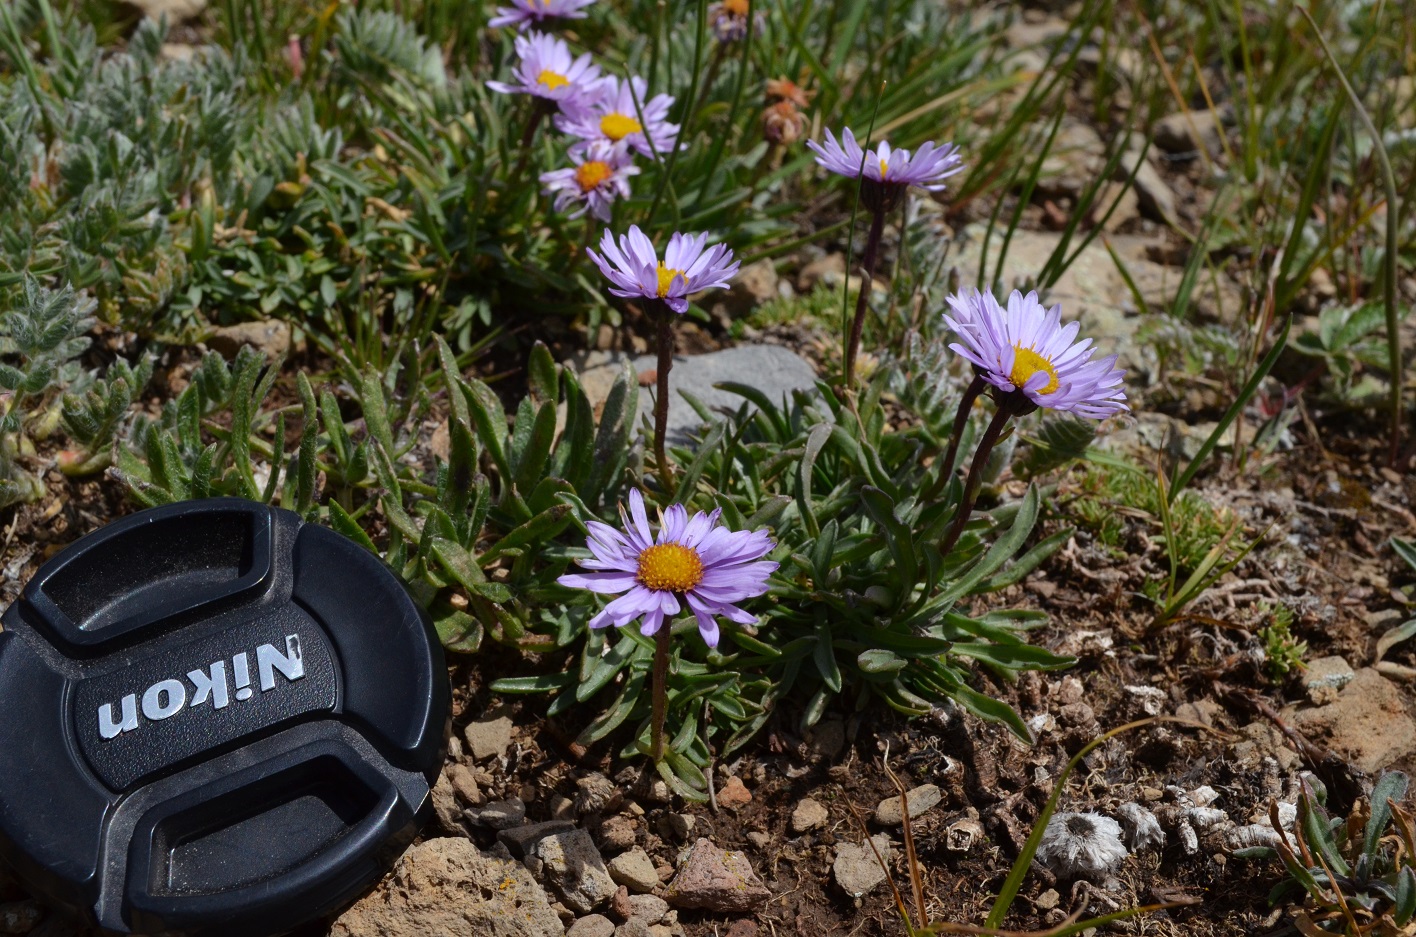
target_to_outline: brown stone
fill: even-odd
[[[1369,667],[1359,670],[1334,701],[1326,705],[1286,712],[1292,724],[1310,737],[1323,743],[1367,773],[1375,774],[1416,751],[1416,722],[1408,711],[1399,687]]]
[[[734,808],[744,806],[752,801],[752,795],[738,776],[729,776],[723,786],[717,793],[716,797],[718,805],[722,807]]]
[[[699,838],[681,864],[666,894],[670,904],[680,908],[696,908],[719,913],[752,911],[772,897],[770,891],[763,885],[743,851],[723,851],[705,838]]]

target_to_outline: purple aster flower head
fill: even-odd
[[[561,39],[537,32],[529,32],[515,38],[514,44],[519,60],[514,71],[514,83],[488,81],[487,86],[501,93],[524,93],[563,105],[573,101],[588,91],[599,78],[599,68],[592,63],[589,52],[573,59],[566,43]]]
[[[880,141],[874,152],[863,150],[849,128],[844,128],[839,142],[828,128],[825,133],[825,143],[808,141],[807,145],[816,155],[817,163],[828,170],[846,177],[862,179],[862,199],[870,210],[877,213],[891,210],[910,185],[932,191],[944,189],[943,180],[961,171],[964,167],[957,147],[949,143],[939,146],[930,140],[914,152],[906,149],[892,149],[886,141]]]
[[[557,129],[579,139],[570,147],[573,156],[596,141],[605,141],[632,149],[651,159],[664,156],[673,148],[680,128],[666,119],[674,100],[673,96],[663,93],[647,99],[647,83],[637,75],[625,80],[610,76],[602,79],[586,94],[563,108],[555,123]]]
[[[1034,291],[1024,295],[1015,289],[1004,308],[991,294],[973,290],[947,299],[954,314],[944,313],[944,319],[962,341],[949,347],[973,364],[979,375],[996,389],[1000,402],[1009,401],[1021,413],[1044,407],[1100,420],[1128,409],[1123,386],[1124,371],[1115,367],[1116,355],[1094,361],[1091,339],[1075,341],[1080,323],[1060,324],[1060,304],[1045,309]]]
[[[600,140],[594,144],[576,161],[576,165],[542,174],[540,178],[545,194],[554,196],[554,209],[561,212],[575,203],[580,205],[569,217],[576,218],[588,212],[600,221],[610,222],[613,202],[618,198],[627,198],[630,193],[628,178],[639,173],[639,169],[632,165],[632,157],[627,151]]]
[[[659,260],[653,245],[637,226],[631,226],[628,233],[617,240],[608,229],[603,234],[598,255],[593,249],[586,251],[611,283],[610,294],[625,298],[661,299],[675,314],[687,312],[689,295],[705,289],[725,287],[740,265],[727,245],[717,244],[707,248],[707,233],[693,234],[675,233],[668,242],[663,261]]]
[[[707,18],[717,40],[722,43],[741,41],[747,34],[750,9],[748,0],[721,0],[710,5],[707,11]],[[759,16],[755,24],[757,33],[761,34],[763,22]]]
[[[523,30],[535,26],[539,26],[548,20],[558,18],[583,18],[587,15],[581,9],[592,4],[596,0],[511,0],[511,6],[496,7],[496,15],[487,23],[490,27],[513,26]]]
[[[720,510],[690,516],[681,504],[672,504],[661,515],[657,538],[651,532],[642,496],[637,489],[629,491],[629,514],[620,509],[624,533],[598,521],[588,521],[590,559],[578,561],[589,572],[567,574],[557,579],[561,585],[606,594],[621,594],[590,620],[590,628],[620,627],[640,618],[640,633],[651,637],[686,604],[696,617],[701,636],[710,648],[717,647],[720,637],[718,615],[741,625],[755,624],[758,619],[735,604],[767,592],[767,579],[779,564],[762,559],[775,547],[766,530],[734,531],[720,524]]]

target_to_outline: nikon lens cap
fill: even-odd
[[[284,511],[237,499],[212,499],[148,509],[88,535],[43,565],[4,617],[0,641],[0,857],[36,892],[82,911],[96,926],[117,933],[269,936],[337,911],[376,881],[431,813],[430,790],[441,767],[450,696],[442,650],[428,622],[393,574],[375,556],[338,534]]]

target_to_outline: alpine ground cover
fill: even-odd
[[[715,805],[725,767],[736,779],[833,725],[852,725],[856,757],[878,761],[871,733],[897,737],[919,782],[962,770],[947,824],[918,833],[936,907],[920,918],[980,924],[1048,796],[1044,779],[1088,739],[1137,715],[1218,700],[1237,731],[1307,693],[1302,657],[1365,662],[1369,622],[1409,618],[1409,578],[1386,539],[1410,535],[1411,429],[1401,417],[1413,233],[1399,194],[1410,189],[1411,27],[1389,6],[1315,9],[1316,32],[1295,5],[1088,4],[1061,16],[1005,5],[985,10],[892,0],[789,5],[762,2],[280,5],[230,0],[179,26],[97,6],[28,0],[0,6],[0,150],[17,170],[0,182],[0,502],[6,503],[6,597],[44,552],[111,515],[115,505],[230,494],[269,501],[331,525],[385,558],[430,613],[464,683],[462,723],[491,701],[512,699],[562,747],[534,766],[503,762],[487,783],[506,793],[535,777],[554,787],[567,757],[611,773],[644,765],[683,799]],[[1171,793],[1194,759],[1232,756],[1207,738],[1160,726],[1104,748],[1119,799],[1162,790],[1169,841],[1146,880],[1131,858],[1123,906],[1150,904],[1143,887],[1224,889],[1226,866],[1201,863],[1182,830],[1228,858],[1223,830],[1184,812],[1215,809]],[[742,402],[678,440],[666,428],[674,350],[782,333],[817,364],[817,386],[774,400],[746,381],[728,387]],[[1261,897],[1159,920],[1181,932],[1247,932],[1268,913]],[[603,339],[658,359],[596,390],[573,358]],[[1301,802],[1262,765],[1188,780],[1246,798]],[[716,531],[752,544],[752,579],[714,593]],[[282,322],[284,349],[215,354],[233,325]],[[1256,868],[1307,887],[1325,927],[1355,927],[1286,857]],[[871,925],[832,872],[812,886],[843,928]],[[947,834],[972,813],[988,832],[988,850],[954,850]],[[1402,679],[1411,652],[1395,639],[1373,675]],[[1106,766],[1096,760],[1073,808],[1098,807]],[[1026,928],[1058,924],[1037,901],[1008,922]],[[1063,876],[1085,917],[1107,906]],[[815,834],[782,849],[817,855],[833,846]],[[889,794],[858,765],[851,793]],[[786,811],[753,820],[787,839]],[[1340,811],[1361,810],[1359,797],[1331,784]],[[743,286],[753,269],[772,286],[754,295]],[[790,796],[762,777],[758,799]],[[923,721],[890,723],[884,706]],[[1399,747],[1379,767],[1408,766]]]

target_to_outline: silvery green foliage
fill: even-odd
[[[93,300],[68,287],[53,291],[26,277],[17,307],[0,312],[0,507],[41,497],[45,490],[39,472],[21,463],[34,456],[33,442],[51,434],[60,420],[60,396],[65,390],[80,388],[89,378],[78,359],[90,343],[85,333],[92,324]]]
[[[33,79],[0,81],[0,154],[11,169],[0,187],[0,277],[8,269],[68,281],[96,297],[98,316],[115,322],[121,309],[126,325],[140,332],[162,333],[170,330],[160,317],[187,277],[187,260],[170,227],[170,218],[196,198],[201,187],[215,187],[218,199],[227,193],[235,152],[249,130],[248,110],[237,95],[241,84],[231,58],[215,50],[190,63],[160,60],[163,32],[145,20],[121,54],[98,54],[91,27],[61,18],[58,40],[44,42],[46,27],[29,34],[0,29],[0,51]]]
[[[100,471],[113,462],[113,448],[129,421],[131,404],[151,380],[154,359],[148,354],[135,366],[122,359],[115,360],[108,368],[104,376],[82,392],[66,392],[63,397],[62,427],[72,446],[60,455],[60,468],[67,475],[84,475]]]

